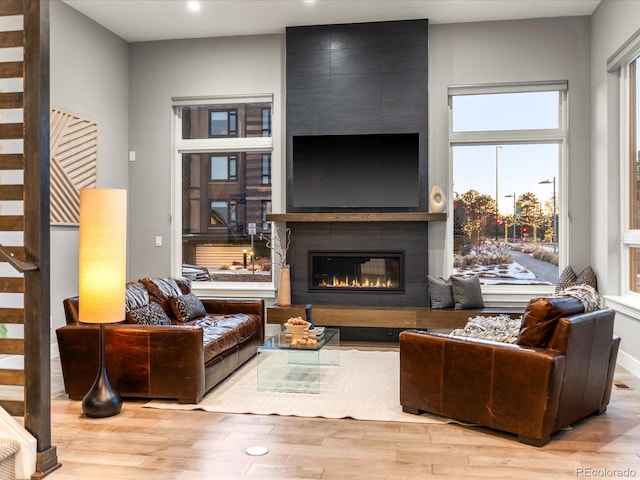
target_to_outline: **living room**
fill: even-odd
[[[273,182],[272,212],[287,212],[285,145],[285,32],[254,35],[127,41],[72,8],[73,2],[52,1],[51,6],[51,105],[95,121],[98,125],[98,186],[126,188],[129,196],[128,278],[161,277],[180,274],[181,258],[175,252],[180,239],[174,216],[175,175],[172,157],[171,99],[247,94],[273,94],[273,144]],[[561,263],[579,270],[591,265],[598,274],[599,291],[607,305],[616,309],[615,333],[623,338],[618,363],[634,376],[640,375],[640,349],[629,340],[638,335],[638,303],[627,284],[628,273],[620,212],[623,168],[618,137],[618,80],[607,68],[607,62],[638,30],[638,3],[606,0],[595,4],[590,14],[524,19],[498,19],[471,23],[447,22],[429,24],[429,112],[428,173],[429,185],[443,185],[447,194],[451,191],[447,90],[450,86],[566,80],[569,86],[570,154],[564,180],[571,209],[566,225],[567,246]],[[63,299],[77,294],[78,232],[75,228],[53,226],[51,231],[52,277],[51,311],[54,330],[64,324]],[[432,277],[447,276],[451,270],[450,222],[431,222],[428,231],[428,272]],[[209,296],[262,297],[269,303],[276,303],[276,287],[271,284],[248,288],[216,289],[214,285],[201,288],[200,294]],[[530,291],[505,289],[484,292],[487,305],[523,306],[534,294]],[[410,19],[355,16],[330,23]],[[428,11],[412,18],[431,18]],[[162,414],[159,421],[169,422],[169,416]],[[323,429],[319,421],[310,424]]]

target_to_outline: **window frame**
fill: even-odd
[[[267,137],[214,137],[195,139],[182,139],[182,106],[210,106],[214,109],[229,104],[271,103],[271,116],[274,116],[274,94],[248,94],[244,95],[194,97],[172,97],[171,107],[172,129],[171,144],[173,164],[172,169],[172,214],[171,218],[172,226],[171,259],[173,275],[181,276],[182,265],[182,155],[190,153],[205,154],[227,154],[231,152],[264,153],[269,152],[273,158],[275,151],[274,131]],[[202,295],[226,295],[230,296],[259,295],[269,299],[275,296],[275,279],[272,274],[271,282],[196,282],[192,287],[195,293]],[[275,191],[272,187],[272,203]],[[272,231],[276,231],[272,224]]]
[[[218,108],[211,108],[208,112],[209,127],[208,132],[210,138],[217,138],[238,137],[238,112],[237,108],[220,109]],[[228,134],[215,134],[212,130],[213,123],[212,118],[212,113],[226,113],[227,130]],[[234,128],[232,130],[232,123],[234,124]]]
[[[638,140],[632,130],[636,128],[636,119],[633,115],[634,111],[631,104],[638,101],[632,91],[632,75],[640,62],[640,45],[635,49],[631,49],[625,60],[619,65],[620,83],[620,102],[621,116],[620,135],[621,195],[620,199],[621,229],[621,294],[630,295],[634,302],[640,303],[640,292],[634,291],[631,286],[633,279],[633,270],[631,266],[632,258],[640,253],[632,253],[632,249],[640,248],[640,223],[636,228],[632,228],[631,216],[634,203],[631,197],[632,191],[631,183],[637,173],[636,166],[631,162],[636,153],[631,150],[635,146],[637,152]],[[635,61],[636,65],[632,66]]]
[[[569,253],[568,224],[571,208],[567,185],[569,176],[568,121],[568,81],[546,81],[542,82],[529,82],[448,86],[449,137],[449,191],[453,193],[453,151],[456,146],[509,145],[538,143],[559,144],[559,154],[558,177],[556,180],[559,209],[557,214],[558,230],[559,273],[566,266]],[[558,129],[504,130],[466,131],[454,132],[453,127],[453,97],[461,95],[503,94],[511,93],[540,92],[544,91],[559,91],[559,118]],[[482,291],[486,299],[506,302],[534,295],[546,295],[554,292],[556,285],[530,285],[504,284],[498,285],[482,284]],[[454,219],[450,215],[447,231],[447,258],[453,259],[454,240],[453,242]],[[445,266],[445,277],[453,274],[453,261],[446,261]]]
[[[220,153],[216,152],[209,155],[209,166],[210,172],[209,177],[209,181],[214,183],[217,182],[237,182],[237,177],[238,153]],[[224,158],[226,157],[226,172],[227,174],[225,178],[213,178],[213,158]]]

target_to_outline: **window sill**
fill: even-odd
[[[635,320],[640,321],[640,295],[630,293],[628,294],[618,296],[608,295],[603,296],[603,305],[613,309]]]
[[[548,296],[555,293],[555,285],[482,285],[482,292],[485,305],[489,307],[521,307],[524,309],[528,303],[532,298]]]
[[[269,282],[255,282],[251,283],[245,282],[192,282],[192,290],[197,296],[205,298],[208,297],[248,298],[255,298],[272,299],[276,298],[276,289],[273,283]]]

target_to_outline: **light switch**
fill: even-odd
[[[129,161],[131,161],[132,162],[136,160],[136,152],[134,151],[129,151]]]
[[[156,236],[155,239],[155,246],[157,247],[161,247],[162,245],[162,236]]]

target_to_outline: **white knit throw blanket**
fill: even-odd
[[[521,318],[513,319],[504,313],[496,316],[482,316],[470,317],[465,327],[461,329],[455,329],[449,335],[458,337],[473,338],[488,340],[506,343],[515,343],[519,334],[521,323]]]

